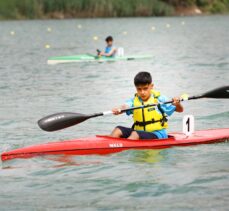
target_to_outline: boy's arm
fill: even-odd
[[[180,103],[180,101],[179,97],[177,97],[173,98],[173,101],[175,102],[167,104],[162,104],[165,102],[169,100],[166,96],[161,95],[158,99],[160,104],[161,103],[162,103],[161,106],[161,107],[165,113],[169,116],[170,116],[175,112],[173,111],[179,112],[183,112],[183,107]]]
[[[116,48],[113,48],[109,53],[101,52],[100,53],[101,56],[107,56],[107,57],[111,56],[116,52]]]
[[[130,108],[133,107],[133,99],[128,99],[130,100],[127,100],[125,104],[121,105],[120,107],[114,108],[113,107],[112,111],[114,115],[118,115],[122,113],[121,110],[124,109]],[[125,113],[128,115],[132,114],[132,111],[129,111]]]
[[[111,56],[116,53],[116,48],[114,48],[107,54],[105,55],[107,56]]]

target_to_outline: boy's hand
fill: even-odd
[[[114,115],[118,115],[121,114],[121,109],[119,108],[113,108],[112,111]]]
[[[183,110],[183,107],[180,102],[180,100],[181,102],[180,97],[176,97],[174,98],[173,99],[173,103],[172,103],[175,107],[176,105],[176,112],[183,112],[184,108]]]
[[[126,109],[129,107],[127,105],[123,105],[118,108],[113,108],[112,111],[114,115],[118,115],[122,113],[121,111],[122,109]]]
[[[98,57],[101,53],[102,52],[98,49],[96,50],[97,52]]]
[[[174,97],[173,99],[173,103],[171,103],[175,106],[179,105],[180,103],[180,97]]]

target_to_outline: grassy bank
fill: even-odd
[[[194,11],[193,15],[197,9],[201,12],[213,14],[218,13],[229,13],[229,0],[0,0],[0,19],[26,19],[49,18],[63,18],[86,17],[119,17],[142,16],[165,16],[182,14],[183,10],[185,15],[186,11]]]

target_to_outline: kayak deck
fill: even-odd
[[[223,142],[229,140],[229,127],[224,129],[216,129],[210,130],[196,131],[192,136],[188,137],[181,133],[171,133],[169,139],[139,140],[131,140],[120,138],[114,138],[106,136],[100,136],[81,138],[73,140],[66,141],[52,142],[44,144],[35,145],[13,150],[8,152],[4,152],[1,156],[2,161],[10,160],[17,158],[29,158],[37,156],[50,155],[103,155],[120,152],[125,150],[136,149],[161,149],[173,147],[178,146],[187,146],[201,144],[208,144],[212,143]]]
[[[102,56],[102,57],[95,56],[88,54],[83,54],[81,55],[64,56],[56,57],[52,57],[48,59],[47,63],[51,65],[64,63],[81,62],[101,62],[112,61],[127,60],[148,59],[153,57],[150,55],[130,55],[124,56],[106,57]]]

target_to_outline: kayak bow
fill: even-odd
[[[192,136],[188,137],[181,133],[171,133],[169,139],[151,140],[131,140],[120,138],[113,138],[106,136],[97,136],[93,137],[81,138],[73,140],[65,141],[53,142],[31,146],[26,147],[2,153],[1,157],[2,161],[21,158],[29,158],[37,156],[52,155],[103,155],[120,152],[125,150],[150,149],[161,149],[173,147],[178,146],[185,146],[201,144],[208,144],[212,143],[223,142],[229,140],[229,127],[224,129],[216,129],[208,130],[196,131]]]

